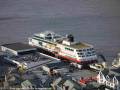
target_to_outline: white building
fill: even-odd
[[[119,82],[116,77],[115,75],[113,78],[109,78],[111,77],[109,75],[105,76],[104,76],[102,72],[100,71],[98,75],[97,76],[97,82],[102,85],[104,85],[111,88],[116,90],[120,90],[120,86]]]
[[[7,44],[1,45],[1,50],[7,54],[9,55],[13,55],[18,56],[20,54],[30,53],[31,52],[36,51],[36,48],[31,46],[27,44],[19,43],[10,43],[12,44]]]

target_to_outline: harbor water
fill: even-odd
[[[95,46],[95,49],[99,52],[103,53],[108,61],[110,62],[115,58],[117,53],[120,52],[120,4],[120,0],[1,0],[0,3],[0,44],[15,42],[27,42],[27,38],[36,33],[47,30],[56,32],[57,33],[65,35],[66,34],[72,34],[76,37],[76,41],[80,41],[89,43]]]

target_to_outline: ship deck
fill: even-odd
[[[85,43],[79,42],[77,43],[76,43],[70,46],[73,48],[78,49],[85,48],[89,48],[91,46]]]

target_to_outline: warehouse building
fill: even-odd
[[[1,45],[1,50],[7,54],[11,55],[15,55],[16,56],[26,54],[35,52],[37,49],[36,48],[31,46],[27,44],[21,43],[9,43],[11,44],[7,44]]]

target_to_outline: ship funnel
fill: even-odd
[[[70,35],[67,35],[68,41],[70,42],[74,42],[74,36],[72,34],[68,34]]]

